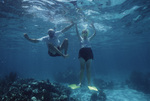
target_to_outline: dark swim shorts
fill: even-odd
[[[79,57],[78,58],[82,57],[85,61],[88,61],[89,59],[93,59],[93,53],[91,48],[81,48],[79,51]]]
[[[52,54],[49,50],[48,53],[48,54],[53,57],[60,56],[61,56],[61,55],[57,53],[56,54]],[[58,50],[60,50],[60,47],[57,47]]]

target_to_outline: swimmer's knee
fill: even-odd
[[[68,41],[68,38],[65,38],[64,41]]]
[[[66,44],[68,44],[68,38],[65,38],[63,43]]]

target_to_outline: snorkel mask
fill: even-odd
[[[49,34],[50,38],[53,38],[55,34],[55,31],[53,29],[49,29],[48,32],[48,36]]]
[[[87,37],[89,33],[88,30],[83,30],[82,33],[82,37]]]

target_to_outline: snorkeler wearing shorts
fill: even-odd
[[[79,51],[79,55],[80,67],[80,81],[79,86],[81,85],[83,77],[84,71],[85,66],[86,66],[87,72],[88,85],[90,86],[91,84],[91,71],[90,71],[92,59],[93,59],[93,53],[91,47],[90,41],[96,34],[95,28],[93,24],[91,24],[94,30],[94,32],[89,38],[88,35],[88,30],[84,30],[83,29],[82,34],[80,37],[79,32],[77,27],[77,23],[76,25],[76,31],[78,38],[79,38],[81,47]]]

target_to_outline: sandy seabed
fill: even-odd
[[[127,87],[125,88],[119,88],[108,90],[104,90],[104,92],[106,95],[106,101],[150,101],[150,94],[145,94],[141,92],[131,89]],[[73,91],[71,96],[76,98],[80,101],[90,101],[91,95],[96,91],[91,91],[86,87],[82,87],[84,88],[80,88]]]

